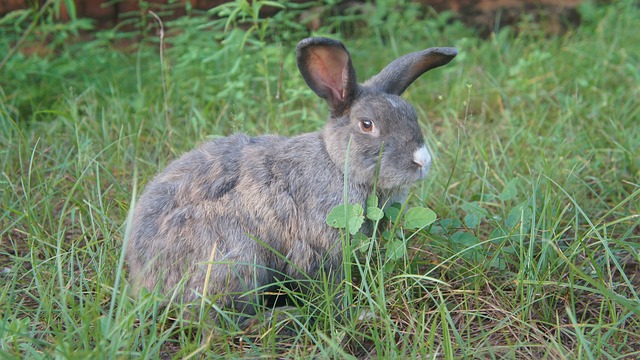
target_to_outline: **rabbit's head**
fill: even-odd
[[[381,189],[395,189],[402,188],[424,177],[431,165],[431,155],[425,145],[414,108],[400,96],[413,81],[430,69],[447,64],[457,55],[456,48],[433,48],[405,55],[393,61],[378,74],[363,84],[358,84],[349,53],[341,42],[326,38],[307,38],[297,45],[297,63],[304,80],[313,91],[329,104],[330,118],[323,135],[327,150],[336,165],[343,167],[348,158],[348,173],[350,181],[371,186],[376,178],[376,171],[379,163],[377,186]]]

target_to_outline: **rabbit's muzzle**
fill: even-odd
[[[418,167],[419,175],[419,179],[424,178],[427,174],[431,164],[431,156],[426,146],[427,145],[423,145],[415,151],[414,150],[413,157],[413,163]]]

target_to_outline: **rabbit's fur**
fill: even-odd
[[[252,304],[261,302],[255,289],[264,288],[277,280],[315,278],[324,270],[337,281],[341,280],[342,254],[339,231],[326,225],[325,218],[331,209],[344,202],[344,171],[348,145],[348,202],[363,205],[373,189],[377,166],[380,160],[377,190],[380,199],[403,200],[408,186],[426,175],[431,159],[423,140],[415,110],[399,96],[420,74],[451,61],[456,55],[455,48],[433,48],[400,57],[363,85],[358,84],[349,54],[341,42],[325,38],[307,38],[297,45],[297,62],[302,76],[311,89],[329,104],[330,117],[324,130],[292,137],[235,135],[207,142],[176,160],[148,184],[133,213],[126,253],[133,289],[157,289],[169,294],[179,287],[182,300],[193,301],[204,295],[215,300],[219,306],[233,308],[244,314],[254,314]],[[208,288],[204,288],[208,272]]]

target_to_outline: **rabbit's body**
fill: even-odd
[[[332,117],[323,131],[291,137],[234,135],[209,142],[175,160],[147,186],[134,211],[127,249],[127,259],[134,288],[158,289],[167,294],[178,288],[184,301],[192,301],[203,295],[215,297],[219,304],[249,314],[254,312],[252,305],[259,302],[258,294],[239,296],[280,280],[316,278],[321,270],[337,279],[341,279],[342,253],[339,231],[325,224],[326,216],[331,209],[344,202],[345,159],[348,159],[347,202],[363,204],[373,191],[378,163],[377,194],[381,200],[402,200],[408,186],[426,175],[431,159],[424,144],[414,109],[398,96],[415,78],[428,69],[448,62],[456,53],[450,50],[429,55],[431,62],[400,80],[391,75],[390,66],[365,85],[357,85],[348,54],[340,42],[318,38],[304,40],[298,47],[298,62],[303,76],[312,89],[329,103]],[[399,82],[391,91],[380,84]],[[400,62],[404,68],[412,65]]]
[[[161,289],[167,291],[173,289],[186,274],[192,274],[185,287],[195,291],[185,293],[185,300],[193,300],[202,290],[212,250],[216,248],[210,282],[214,293],[248,291],[260,285],[268,284],[286,275],[294,279],[300,279],[302,275],[288,264],[293,264],[312,277],[324,261],[325,267],[339,269],[342,249],[338,243],[339,233],[324,223],[326,211],[342,203],[344,189],[342,184],[343,172],[334,165],[325,149],[319,133],[313,133],[290,138],[267,136],[253,138],[237,135],[208,142],[174,162],[149,185],[138,205],[141,210],[134,219],[131,231],[131,242],[128,260],[130,271],[140,275],[138,285],[152,290],[162,278]],[[365,186],[352,184],[348,191],[351,202],[363,203],[369,189]],[[240,273],[243,281],[227,281],[229,263],[248,264],[234,270]],[[291,179],[315,179],[315,191],[309,191],[306,182],[299,183]],[[286,262],[274,252],[284,255]],[[163,266],[147,266],[154,262]],[[239,176],[226,176],[231,172]]]

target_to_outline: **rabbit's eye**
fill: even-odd
[[[374,125],[373,121],[366,119],[362,119],[364,120],[360,120],[359,125],[360,129],[364,132],[369,132],[373,131]]]

